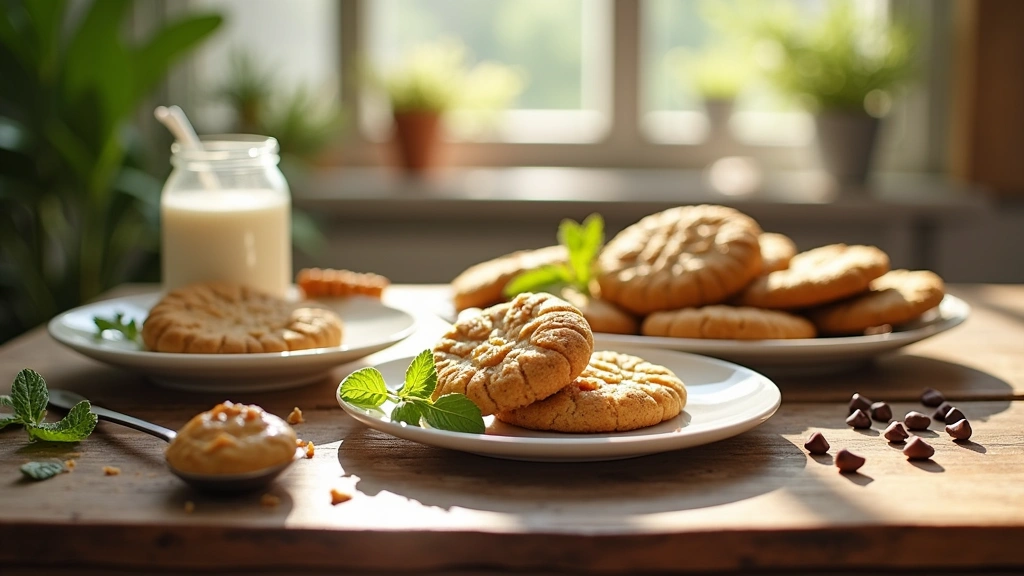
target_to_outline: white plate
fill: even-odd
[[[340,315],[344,323],[342,346],[292,352],[218,355],[164,353],[141,350],[135,343],[115,338],[98,338],[93,320],[96,316],[110,318],[120,312],[140,326],[161,295],[153,293],[107,300],[79,307],[59,315],[49,322],[48,331],[55,340],[93,359],[146,375],[150,380],[165,386],[184,390],[214,392],[248,392],[284,389],[299,386],[320,378],[332,368],[389,347],[412,334],[415,328],[415,319],[406,312],[385,306],[378,300],[366,297],[322,300],[318,303],[333,310]]]
[[[731,363],[695,355],[633,346],[617,348],[621,352],[633,354],[669,368],[684,381],[689,396],[683,414],[658,425],[629,432],[594,434],[572,434],[534,431],[498,422],[491,416],[485,417],[486,434],[458,433],[391,422],[388,416],[393,406],[389,401],[382,407],[383,413],[354,406],[338,398],[339,404],[354,418],[370,427],[394,436],[427,445],[506,459],[568,462],[622,459],[702,445],[737,435],[766,421],[779,407],[781,396],[775,384],[761,374]],[[412,357],[393,361],[377,366],[391,389],[399,388]]]
[[[842,371],[867,361],[874,357],[900,348],[950,329],[960,324],[968,317],[970,308],[963,300],[947,294],[938,307],[913,323],[898,327],[890,333],[849,337],[824,337],[809,339],[786,339],[751,341],[657,337],[595,333],[595,349],[615,349],[622,346],[637,345],[702,354],[734,362],[773,373],[800,373],[817,374]]]

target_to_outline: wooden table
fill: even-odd
[[[333,400],[338,381],[355,367],[413,353],[429,346],[446,324],[419,311],[420,332],[396,347],[337,370],[325,380],[294,391],[236,395],[230,400],[259,403],[279,415],[301,406],[307,419],[296,431],[318,446],[314,459],[300,461],[268,491],[281,499],[277,507],[260,506],[261,493],[226,499],[195,494],[165,470],[160,440],[107,423],[78,446],[28,444],[21,430],[0,431],[0,573],[37,575],[39,570],[156,572],[421,573],[425,572],[630,573],[669,571],[811,571],[859,569],[861,573],[1024,568],[1024,286],[953,286],[974,309],[967,323],[855,373],[809,379],[775,378],[783,392],[783,406],[766,424],[735,438],[699,448],[617,462],[576,464],[544,464],[504,461],[422,446],[367,429],[347,416]],[[224,398],[217,394],[191,394],[156,388],[141,378],[89,360],[59,346],[40,328],[0,348],[0,390],[25,366],[39,370],[52,386],[77,390],[98,404],[140,416],[173,428]],[[879,425],[866,432],[845,426],[846,402],[854,391],[891,402],[897,416],[919,406],[915,399],[926,385],[942,390],[972,419],[974,442],[955,445],[935,423],[925,436],[937,449],[932,461],[912,464],[879,436]],[[828,457],[810,457],[801,446],[809,432],[822,430],[835,450],[845,447],[868,458],[859,475],[840,475]],[[77,469],[42,483],[23,482],[17,469],[23,462],[44,457],[76,458]],[[397,287],[390,290],[388,302],[412,310],[438,294],[439,287]],[[352,501],[332,507],[329,492],[333,487],[353,494]],[[119,466],[120,476],[104,476],[102,466]]]

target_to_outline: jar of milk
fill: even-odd
[[[172,171],[163,188],[161,204],[163,288],[169,290],[191,283],[209,281],[227,281],[240,283],[280,297],[287,297],[292,277],[290,223],[291,202],[289,188],[279,168],[278,144],[274,138],[251,135],[204,136],[201,148],[172,145]]]

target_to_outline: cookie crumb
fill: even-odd
[[[597,383],[589,380],[581,379],[577,381],[577,387],[582,391],[596,391],[599,387]]]
[[[73,459],[69,459],[65,461],[64,460],[64,465],[67,472],[70,472],[74,470],[76,465],[76,461]]]
[[[352,499],[351,495],[333,488],[330,490],[331,500],[331,505],[337,505],[346,502]]]
[[[194,512],[195,508],[195,505],[193,501],[186,501],[184,505],[184,511],[186,514],[190,514]]]
[[[280,498],[274,495],[270,494],[263,494],[260,500],[261,506],[270,508],[278,506],[280,503]]]
[[[294,407],[290,414],[286,418],[287,422],[292,425],[300,424],[305,422],[301,409],[297,407]]]
[[[300,438],[297,438],[296,442],[296,446],[297,448],[301,448],[305,446],[305,442]]]
[[[311,441],[306,444],[305,449],[305,458],[309,459],[313,458],[315,453],[315,446]]]
[[[102,470],[105,476],[116,476],[121,474],[121,469],[117,467],[111,466],[103,466]]]

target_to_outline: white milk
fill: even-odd
[[[187,191],[177,190],[163,196],[161,203],[162,225],[162,268],[164,289],[169,290],[195,282],[220,280],[240,283],[280,297],[286,297],[291,281],[290,200],[286,193],[268,189],[232,189]]]

